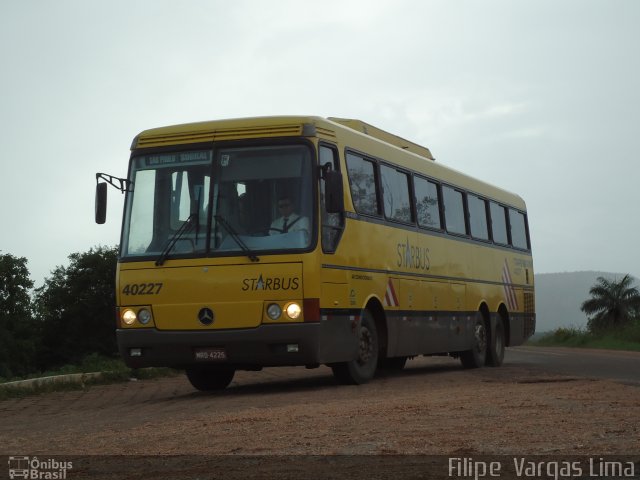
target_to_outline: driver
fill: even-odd
[[[309,232],[309,219],[294,212],[293,202],[290,196],[284,195],[279,198],[277,206],[281,216],[275,219],[271,224],[269,231],[269,235],[282,234],[295,231],[304,231],[308,236]]]

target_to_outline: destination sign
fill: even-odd
[[[184,152],[169,154],[151,155],[144,157],[144,167],[160,167],[181,164],[179,165],[190,164],[198,164],[205,163],[210,161],[210,152],[206,151],[202,151],[198,152]]]

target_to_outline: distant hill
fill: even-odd
[[[587,323],[587,317],[580,309],[581,304],[589,298],[589,290],[595,283],[598,277],[604,277],[610,279],[621,279],[625,274],[590,271],[582,272],[535,274],[536,300],[536,315],[537,319],[536,332],[552,331],[559,327],[585,327]]]

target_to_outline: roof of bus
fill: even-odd
[[[328,122],[324,118],[312,116],[267,116],[217,120],[168,126],[146,130],[140,133],[134,140],[132,148],[140,148],[213,141],[239,139],[306,135],[304,125],[315,125]]]
[[[142,148],[237,139],[296,136],[317,136],[342,143],[347,147],[384,160],[393,158],[397,161],[399,151],[402,152],[402,166],[419,173],[494,199],[525,210],[525,203],[519,196],[472,177],[435,161],[429,149],[368,124],[359,120],[330,117],[326,118],[315,116],[268,116],[217,120],[168,126],[146,130],[134,138],[131,148]]]

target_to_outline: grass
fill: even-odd
[[[0,400],[5,400],[11,398],[20,398],[32,395],[58,391],[85,390],[93,385],[101,385],[131,381],[132,378],[142,380],[176,375],[178,371],[168,368],[158,368],[132,369],[126,366],[122,360],[101,356],[97,354],[88,355],[79,365],[66,365],[56,370],[47,371],[23,377],[8,379],[0,377]],[[43,382],[36,385],[25,386],[5,385],[8,382],[63,375],[101,372],[100,378],[81,378],[63,382]]]
[[[558,346],[588,348],[596,348],[617,350],[640,351],[640,323],[636,323],[620,329],[603,332],[597,334],[589,332],[585,329],[573,327],[556,329],[528,342],[529,345],[546,346]]]

